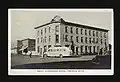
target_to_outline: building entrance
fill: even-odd
[[[76,55],[78,55],[78,47],[76,47]]]
[[[95,53],[95,45],[93,48],[93,52]]]
[[[85,53],[87,53],[87,46],[85,46]]]
[[[89,53],[93,53],[91,51],[91,46],[89,46]]]
[[[71,49],[73,54],[74,54],[74,47],[75,46],[71,45]]]

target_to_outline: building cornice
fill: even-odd
[[[62,19],[60,19],[57,21],[56,22],[53,18],[51,21],[51,22],[44,24],[34,28],[35,29],[37,29],[41,27],[55,23],[59,23],[72,26],[76,26],[77,27],[90,29],[97,30],[104,31],[108,32],[110,30],[106,29],[98,28],[92,26],[79,24],[65,21],[61,18]]]

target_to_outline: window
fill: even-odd
[[[50,46],[52,45],[48,45],[48,48],[52,47]]]
[[[93,46],[93,51],[95,54],[95,50],[96,46]]]
[[[106,43],[106,38],[105,40],[105,45]]]
[[[85,41],[87,44],[87,38],[86,36]]]
[[[56,43],[59,43],[59,35],[56,35]]]
[[[59,51],[59,49],[56,50]]]
[[[76,34],[78,34],[78,28],[76,28]]]
[[[68,35],[65,35],[65,40],[67,43],[68,39]]]
[[[91,36],[91,30],[89,30],[89,36]]]
[[[56,31],[56,32],[60,32],[59,31],[58,25],[55,27]]]
[[[44,41],[46,44],[46,35],[45,37],[45,41]]]
[[[36,51],[36,48],[34,46],[33,50]]]
[[[93,43],[95,43],[95,38],[93,38]]]
[[[85,46],[85,51],[87,54],[87,46]]]
[[[81,29],[81,36],[83,33],[83,29]]]
[[[41,44],[42,42],[42,36],[41,38]]]
[[[97,46],[97,53],[99,53],[99,46]]]
[[[96,36],[98,37],[98,32],[96,32]]]
[[[45,35],[46,33],[46,27],[45,29]]]
[[[85,30],[85,35],[87,35],[87,30]]]
[[[91,38],[89,38],[89,43],[91,43]]]
[[[69,27],[65,26],[65,32],[68,33],[67,28]]]
[[[41,36],[43,34],[43,30],[41,30]]]
[[[51,40],[51,36],[49,36],[49,43]]]
[[[73,33],[73,30],[71,26],[70,30],[71,28],[71,33]]]
[[[93,46],[89,46],[89,50],[91,54],[91,47]]]
[[[102,37],[102,32],[100,32],[100,36]]]
[[[64,33],[63,35],[63,42],[64,40]]]
[[[83,53],[83,46],[81,46],[81,53]]]
[[[96,44],[97,39],[95,37],[94,40],[94,44]]]
[[[37,43],[39,43],[39,38],[37,38]]]
[[[45,44],[44,48],[44,52],[48,51],[47,50],[47,46]]]
[[[106,33],[104,33],[104,38],[106,38]]]
[[[101,40],[101,45],[102,43],[102,38]]]
[[[98,37],[96,40],[96,43],[98,43]]]
[[[37,47],[37,52],[39,53],[40,50],[39,49],[40,46]]]
[[[71,36],[71,41],[73,41],[73,36]]]
[[[62,51],[62,49],[59,50]]]
[[[37,32],[37,36],[39,36],[39,29]]]
[[[78,40],[78,35],[76,38],[76,42],[80,42]]]
[[[93,31],[93,36],[95,36],[95,31]]]
[[[51,27],[49,27],[49,34],[51,31]]]
[[[94,33],[94,36],[96,36],[96,30]]]
[[[81,37],[81,43],[83,43],[83,37]]]
[[[65,45],[65,47],[69,47],[69,45]]]

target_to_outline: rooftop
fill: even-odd
[[[36,40],[34,39],[27,38],[25,39],[20,40],[20,41],[29,40]]]
[[[110,31],[107,29],[105,29],[91,26],[87,25],[79,24],[71,22],[70,22],[63,20],[64,19],[59,16],[55,16],[49,23],[44,24],[34,28],[37,29],[44,26],[54,23],[61,23],[67,25],[75,26],[78,27],[91,29],[105,31]]]

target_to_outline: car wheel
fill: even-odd
[[[63,58],[63,55],[61,53],[59,57],[62,58]]]

